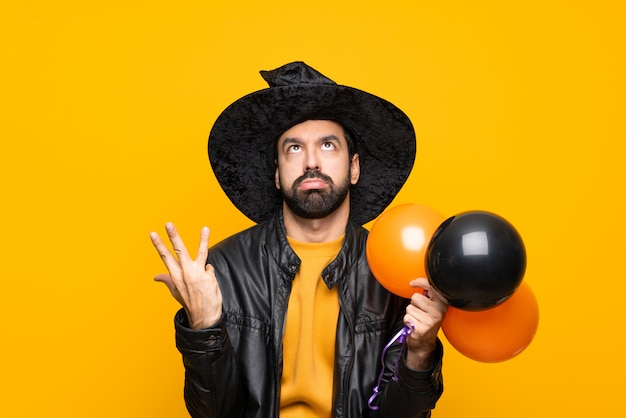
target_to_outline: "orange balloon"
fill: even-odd
[[[487,363],[501,362],[512,358],[521,353],[531,342],[535,335],[539,321],[539,310],[537,301],[531,289],[526,283],[522,283],[509,299],[492,308],[480,311],[470,311],[449,307],[442,325],[442,329],[447,339],[454,348],[467,357],[474,360]]]
[[[428,243],[434,233],[445,219],[439,212],[426,206],[415,204],[402,204],[389,209],[382,213],[372,225],[366,245],[366,253],[369,265],[372,272],[381,285],[391,292],[402,297],[409,298],[419,290],[408,285],[412,280],[421,277],[426,279],[425,262],[425,255]]]

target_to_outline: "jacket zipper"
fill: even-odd
[[[350,333],[351,348],[350,359],[345,371],[343,385],[342,389],[343,395],[344,412],[343,416],[349,417],[349,402],[348,393],[349,381],[354,364],[355,358],[355,334],[354,325],[352,319],[346,312],[352,313],[352,309],[349,310],[345,309],[345,302],[341,292],[339,299],[341,310],[347,322]],[[336,418],[342,418],[342,416],[336,415]]]

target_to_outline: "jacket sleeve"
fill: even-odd
[[[240,417],[243,413],[245,391],[240,386],[239,374],[234,352],[223,319],[218,322],[214,327],[200,330],[189,329],[186,314],[182,308],[175,316],[176,344],[177,348],[182,355],[185,371],[184,399],[189,412],[192,418],[235,417]]]
[[[443,349],[442,343],[438,339],[432,368],[424,371],[411,370],[406,364],[404,352],[397,353],[401,358],[394,373],[387,370],[386,375],[391,378],[386,379],[386,384],[382,387],[378,403],[378,410],[371,416],[389,417],[426,418],[431,416],[431,411],[435,406],[443,391],[442,365]],[[404,346],[399,346],[401,351]]]

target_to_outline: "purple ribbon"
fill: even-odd
[[[385,356],[389,348],[395,343],[404,344],[407,338],[411,332],[414,328],[413,324],[410,324],[411,328],[404,326],[389,342],[384,348],[381,355],[382,369],[379,376],[377,386],[373,389],[373,393],[368,401],[368,405],[371,410],[377,410],[380,408],[378,406],[372,405],[375,399],[379,396],[380,392],[380,388],[384,374],[385,370]],[[398,356],[393,373],[392,380],[398,381],[398,378],[396,374],[398,366],[399,361],[401,356]]]
[[[368,401],[368,405],[371,410],[378,410],[379,406],[371,405],[380,393],[380,388],[384,374],[385,368],[385,361],[384,361],[387,350],[395,343],[404,344],[406,340],[413,330],[415,329],[413,324],[409,323],[410,327],[404,326],[389,342],[384,348],[381,355],[382,369],[379,376],[377,386],[373,389],[373,393]],[[397,381],[399,380],[396,374],[401,355],[397,358],[393,373],[392,380]],[[423,295],[430,299],[429,293],[427,289],[423,289]]]

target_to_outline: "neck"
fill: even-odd
[[[286,230],[288,236],[298,241],[315,243],[328,242],[339,238],[345,233],[345,229],[349,218],[349,199],[347,199],[336,211],[324,218],[318,219],[310,219],[299,217],[289,210],[286,204],[283,203],[284,222]]]

